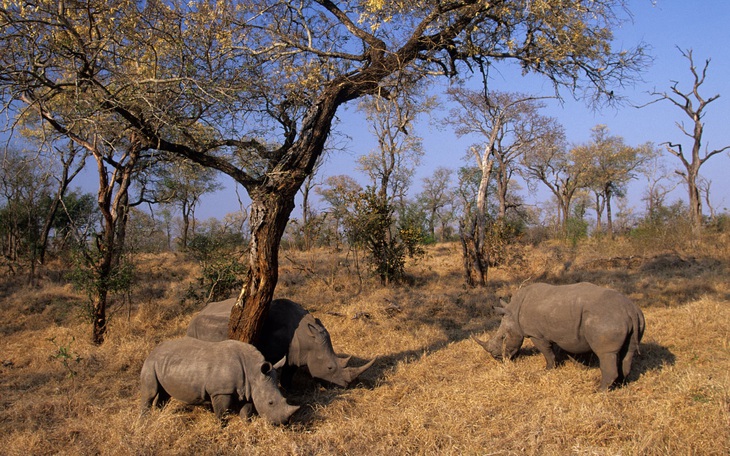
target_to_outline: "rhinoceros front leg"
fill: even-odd
[[[538,338],[532,338],[531,340],[535,346],[545,358],[546,362],[546,369],[551,369],[555,368],[556,364],[556,357],[555,352],[553,348],[553,344],[547,340]]]
[[[239,415],[241,419],[245,421],[249,419],[253,414],[253,404],[249,402],[246,402],[241,408]]]
[[[613,352],[609,353],[596,354],[598,355],[602,377],[601,383],[599,388],[604,391],[608,390],[615,382],[619,378],[618,365],[618,358],[617,353]]]
[[[216,416],[220,420],[222,420],[224,416],[226,411],[230,409],[232,402],[232,395],[228,394],[221,394],[210,397],[211,399],[213,410]]]

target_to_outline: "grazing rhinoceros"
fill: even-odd
[[[157,397],[157,406],[162,406],[171,397],[188,404],[195,405],[210,402],[217,417],[221,419],[226,410],[241,407],[240,417],[246,419],[252,412],[251,401],[257,413],[276,425],[285,422],[300,407],[288,405],[277,386],[276,366],[272,366],[254,346],[233,340],[211,342],[185,337],[163,342],[152,351],[144,363],[141,372],[141,399],[142,413],[146,412]]]
[[[638,351],[645,327],[644,316],[639,307],[619,292],[589,283],[556,286],[539,283],[524,287],[515,293],[510,303],[495,307],[495,311],[503,315],[500,325],[495,335],[486,343],[474,338],[484,349],[497,359],[515,357],[525,337],[530,338],[535,346],[545,357],[548,369],[555,367],[555,359],[558,348],[573,354],[594,352],[599,359],[602,376],[600,388],[605,391],[617,381],[624,381],[630,371],[633,357]]]
[[[345,387],[373,364],[375,359],[359,367],[346,367],[350,357],[341,358],[335,354],[329,334],[320,321],[314,317],[300,305],[287,299],[277,299],[272,301],[259,340],[256,345],[267,360],[276,360],[286,356],[287,362],[282,371],[281,380],[284,387],[289,387],[297,367],[306,367],[311,376]],[[204,340],[217,341],[227,339],[228,322],[235,298],[208,304],[201,312],[192,319],[187,331],[188,336]]]

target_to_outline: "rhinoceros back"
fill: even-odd
[[[163,342],[152,351],[145,362],[143,370],[152,368],[160,384],[168,394],[181,401],[190,404],[200,404],[210,400],[209,394],[235,394],[240,397],[245,390],[245,361],[259,363],[263,362],[263,356],[252,346],[236,341],[209,342],[187,337],[183,338]]]
[[[299,304],[287,299],[276,299],[271,302],[268,313],[263,325],[261,335],[256,345],[266,359],[273,363],[288,355],[289,350],[292,340],[299,325],[305,317],[311,319],[313,324],[316,320]],[[236,299],[229,299],[224,301],[210,303],[195,316],[188,327],[186,335],[194,338],[207,341],[221,341],[227,339],[229,317]]]
[[[525,336],[530,337],[538,336],[552,340],[568,352],[579,353],[590,350],[585,337],[587,333],[611,329],[626,328],[626,334],[633,333],[640,338],[643,331],[643,316],[640,309],[630,300],[619,292],[589,283],[580,283],[569,285],[532,284],[517,292],[509,305],[518,317],[519,324]]]

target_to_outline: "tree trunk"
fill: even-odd
[[[309,175],[307,182],[302,189],[302,221],[303,251],[308,251],[312,248],[311,235],[311,221],[310,212],[309,195],[311,188],[310,183],[313,175]]]
[[[188,245],[188,236],[190,225],[189,212],[186,201],[183,201],[182,208],[182,218],[183,224],[181,238],[181,249],[186,252]]]
[[[499,208],[498,212],[497,219],[500,223],[504,223],[506,217],[507,203],[507,194],[509,181],[509,177],[504,169],[506,165],[502,163],[499,169],[499,177],[497,181],[497,190],[499,202]]]
[[[107,291],[99,291],[99,293],[94,304],[93,312],[92,342],[96,345],[101,345],[104,341],[106,329],[106,323]]]
[[[490,177],[494,161],[485,154],[482,163],[481,169],[482,175],[480,181],[477,197],[476,214],[476,230],[474,234],[474,250],[475,260],[474,264],[478,273],[477,277],[479,286],[486,286],[488,273],[488,267],[489,263],[486,230],[487,232],[487,195]]]
[[[689,198],[689,204],[690,220],[694,237],[696,239],[698,239],[701,230],[702,222],[702,203],[698,186],[696,181],[697,173],[690,169],[687,175],[686,182],[688,186]]]
[[[602,223],[602,215],[605,205],[605,200],[602,200],[601,194],[597,191],[594,192],[595,200],[596,222],[595,234],[603,232]]]
[[[614,240],[614,235],[612,221],[611,196],[611,191],[607,189],[605,196],[606,211],[607,223],[607,230],[609,239]]]
[[[280,241],[290,215],[295,205],[294,200],[295,192],[289,195],[275,189],[271,191],[264,191],[253,193],[249,221],[251,229],[251,237],[249,247],[249,269],[241,292],[231,312],[228,333],[229,338],[254,344],[260,332],[278,280],[278,253]]]
[[[96,239],[96,247],[99,253],[99,259],[95,262],[88,256],[93,272],[96,285],[96,295],[93,307],[92,342],[98,345],[103,344],[107,327],[106,309],[108,304],[109,280],[119,267],[121,261],[126,235],[126,224],[128,219],[129,201],[128,191],[131,184],[132,174],[136,170],[140,152],[138,144],[134,143],[129,150],[126,164],[117,163],[115,170],[109,179],[103,156],[96,150],[92,151],[97,163],[99,178],[98,205],[102,214],[102,231]],[[114,191],[116,185],[116,195]]]
[[[57,196],[52,202],[44,222],[39,243],[39,260],[40,264],[45,264],[45,257],[47,249],[48,240],[50,233],[58,208],[60,204],[60,200],[65,192],[65,186],[61,191],[60,189]]]
[[[486,283],[486,277],[480,258],[478,254],[475,240],[476,230],[476,220],[472,219],[470,222],[460,223],[460,239],[462,246],[463,264],[466,282],[469,287],[484,286]]]

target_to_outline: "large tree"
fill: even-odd
[[[402,205],[411,182],[412,177],[424,153],[421,138],[413,133],[413,125],[419,114],[430,110],[433,106],[432,100],[422,94],[422,88],[397,85],[388,97],[377,95],[364,98],[360,104],[360,109],[365,112],[370,130],[377,140],[377,147],[369,153],[358,158],[359,168],[370,177],[371,184],[376,190],[380,199],[390,204],[394,204],[396,200]]]
[[[561,128],[554,119],[540,115],[539,110],[545,106],[538,98],[526,94],[492,91],[488,91],[488,81],[484,72],[484,91],[476,91],[460,87],[449,90],[449,96],[458,106],[451,110],[446,122],[453,126],[458,136],[469,135],[479,136],[482,142],[476,147],[472,146],[469,151],[475,156],[477,164],[482,174],[476,197],[475,217],[473,227],[461,233],[472,238],[475,251],[470,253],[464,252],[465,256],[485,257],[474,264],[483,265],[483,269],[478,272],[480,285],[485,286],[491,246],[487,245],[488,241],[487,204],[489,181],[495,179],[498,204],[498,212],[496,216],[496,229],[504,226],[507,207],[507,196],[511,178],[523,153],[543,137],[550,135]]]
[[[453,220],[455,211],[454,192],[451,186],[451,177],[454,170],[444,167],[439,167],[434,170],[433,175],[423,178],[423,191],[417,195],[417,200],[427,214],[427,226],[428,232],[432,240],[436,241],[436,227],[437,221],[440,225],[440,241],[445,241],[447,237],[447,226]]]
[[[610,135],[607,125],[599,124],[592,128],[591,139],[589,143],[577,146],[576,151],[582,155],[587,166],[586,173],[587,184],[593,192],[596,214],[596,231],[602,231],[602,216],[605,209],[606,215],[606,227],[609,237],[613,238],[612,200],[614,196],[620,197],[625,195],[627,183],[634,178],[638,169],[651,155],[651,145],[647,144],[636,147],[628,146],[622,137],[617,135]]]
[[[76,121],[102,112],[132,129],[142,151],[155,149],[172,153],[226,173],[247,189],[251,198],[249,268],[242,290],[231,315],[229,336],[250,342],[258,334],[278,279],[278,247],[298,190],[322,153],[337,110],[347,102],[371,94],[384,93],[405,74],[414,79],[431,75],[454,76],[474,60],[491,63],[503,60],[518,62],[526,73],[538,73],[578,94],[597,99],[632,77],[643,64],[643,49],[612,50],[612,32],[625,5],[622,0],[517,1],[443,0],[408,1],[350,0],[228,2],[100,0],[55,2],[9,0],[0,9],[0,89],[7,109],[14,113],[30,108],[43,111],[71,130]]]
[[[567,148],[562,128],[542,138],[531,147],[522,157],[523,163],[522,174],[531,184],[537,181],[547,186],[557,201],[557,221],[558,229],[563,235],[567,234],[572,204],[579,190],[588,186],[587,175],[590,164],[580,147]]]

